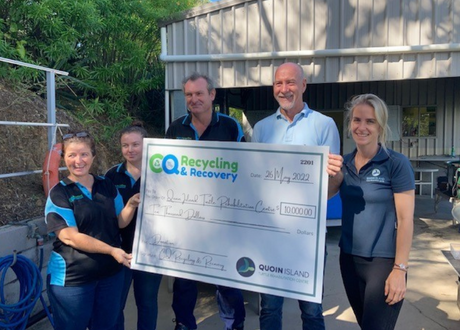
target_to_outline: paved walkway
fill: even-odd
[[[460,330],[460,311],[457,305],[457,277],[454,271],[445,259],[440,250],[448,250],[451,242],[460,242],[460,234],[457,226],[452,223],[451,204],[446,201],[441,202],[438,213],[434,213],[433,200],[424,196],[417,196],[416,203],[415,226],[413,247],[411,252],[407,294],[396,329],[405,330]],[[326,328],[332,330],[359,330],[345,294],[341,280],[338,262],[339,249],[337,245],[340,235],[340,227],[333,227],[328,229],[327,245],[329,254],[327,260],[325,282],[325,293],[323,303],[326,324]],[[200,296],[196,311],[199,330],[222,330],[222,324],[218,316],[214,295],[214,285],[202,284],[200,288]],[[168,290],[168,278],[164,277],[159,296],[159,307],[158,330],[173,330],[174,326],[172,320],[174,316],[171,307],[172,294]],[[284,310],[284,330],[301,330],[300,314],[297,302],[290,299],[286,299]],[[253,293],[245,292],[247,317],[245,324],[245,330],[259,330],[258,319],[258,295]],[[126,330],[136,330],[136,310],[131,292],[126,312]],[[52,330],[47,319],[28,329],[35,330]]]

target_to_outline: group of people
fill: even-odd
[[[336,125],[332,119],[309,108],[302,98],[308,84],[302,69],[297,63],[287,62],[277,68],[273,85],[273,94],[279,105],[277,112],[255,124],[251,142],[315,146],[330,146],[327,170],[329,176],[328,197],[340,193],[342,200],[342,235],[340,241],[340,268],[346,293],[360,327],[367,330],[394,329],[405,296],[409,255],[412,240],[415,184],[411,165],[406,157],[387,148],[385,144],[388,133],[388,112],[385,103],[373,94],[358,95],[348,103],[349,131],[356,144],[356,149],[348,155],[340,156],[340,138]],[[57,330],[124,329],[123,308],[132,282],[138,313],[138,330],[155,329],[158,312],[157,297],[162,275],[130,269],[130,264],[140,187],[143,139],[148,134],[139,124],[133,124],[120,132],[121,149],[124,161],[110,169],[105,176],[96,176],[89,172],[96,153],[94,141],[87,131],[63,135],[63,158],[69,172],[68,176],[51,189],[45,211],[48,231],[57,234],[48,267],[48,293]],[[213,81],[204,74],[195,73],[183,80],[183,90],[188,110],[187,114],[171,123],[165,138],[179,139],[245,142],[242,128],[235,119],[212,110],[216,92]],[[175,314],[175,330],[192,330],[197,328],[194,310],[197,299],[197,283],[193,280],[176,278],[174,282],[172,307]],[[217,285],[216,294],[220,317],[226,330],[244,330],[245,311],[242,293],[239,289]],[[261,293],[260,330],[282,330],[283,297]],[[325,329],[322,304],[299,300],[303,329]]]

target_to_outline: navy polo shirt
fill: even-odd
[[[115,247],[120,247],[120,237],[117,217],[123,207],[123,201],[115,186],[110,180],[103,177],[95,177],[91,192],[78,182],[74,182],[67,178],[61,181],[51,189],[45,208],[45,216],[48,232],[52,232],[69,227],[77,227],[79,232],[95,238]],[[123,267],[112,256],[105,254],[84,252],[67,245],[56,237],[48,266],[48,272],[51,276],[51,284],[61,286],[76,286],[85,284],[111,276],[117,273]]]
[[[109,169],[105,175],[108,178],[114,183],[122,197],[125,205],[133,195],[140,192],[140,178],[136,181],[127,170],[126,167],[126,163],[121,163]],[[121,246],[124,251],[128,253],[132,252],[135,230],[137,215],[137,208],[129,225],[124,228],[120,229],[121,239],[122,239]]]
[[[363,257],[375,257],[394,258],[396,251],[396,227],[397,223],[394,194],[415,189],[414,176],[413,170],[409,160],[403,155],[392,150],[380,148],[379,152],[356,174],[355,160],[356,150],[352,153],[344,156],[343,169],[344,179],[339,191],[342,199],[342,233],[339,245],[343,252]]]
[[[244,134],[238,122],[233,118],[218,112],[213,112],[211,122],[201,136],[199,136],[191,121],[192,117],[190,113],[175,120],[169,127],[166,133],[166,138],[173,139],[199,140],[218,141],[234,141],[236,142],[245,141]]]

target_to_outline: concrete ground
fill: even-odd
[[[414,240],[410,258],[410,266],[408,278],[408,291],[396,328],[403,330],[460,330],[460,311],[457,305],[458,277],[441,252],[449,249],[452,242],[460,243],[460,235],[457,224],[452,224],[451,205],[448,201],[442,201],[438,212],[434,213],[434,200],[424,196],[417,196],[416,203]],[[344,292],[338,263],[340,227],[329,227],[327,241],[328,254],[325,281],[325,291],[323,304],[326,328],[333,330],[355,330],[359,329]],[[215,286],[203,283],[200,287],[200,294],[195,312],[200,330],[219,330],[223,328],[222,323],[219,318],[214,296]],[[173,320],[174,316],[171,307],[172,295],[168,289],[171,279],[164,276],[159,295],[159,305],[158,330],[174,330]],[[296,300],[285,299],[283,324],[285,330],[301,329],[300,314]],[[258,294],[245,292],[247,318],[245,324],[245,330],[259,330],[258,317]],[[136,309],[131,291],[125,312],[126,322],[125,330],[136,330]],[[45,319],[28,329],[33,330],[52,330],[48,320]]]

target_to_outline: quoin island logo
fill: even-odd
[[[366,177],[366,182],[381,182],[381,183],[385,182],[386,179],[385,176],[380,176],[382,175],[381,171],[377,168],[374,168],[371,172],[371,176]]]
[[[217,157],[209,159],[205,159],[195,158],[184,155],[178,157],[172,154],[164,155],[158,153],[153,155],[149,159],[148,164],[151,171],[158,174],[163,172],[169,175],[177,175],[210,179],[229,180],[234,183],[238,176],[238,171],[239,163],[235,161],[229,161],[221,157]]]
[[[236,265],[236,269],[239,274],[243,277],[249,277],[253,275],[255,271],[255,265],[251,258],[246,257],[242,257],[237,261]]]

